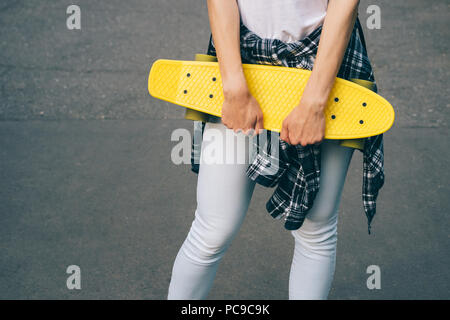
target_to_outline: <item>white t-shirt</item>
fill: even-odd
[[[241,17],[244,24],[252,31],[262,38],[271,38],[278,39],[285,42],[293,42],[302,39],[316,28],[322,24],[326,14],[328,0],[237,0]]]

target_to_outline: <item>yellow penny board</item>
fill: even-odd
[[[150,71],[148,86],[149,93],[154,97],[185,107],[220,117],[222,105],[224,101],[221,77],[218,62],[182,61],[161,59],[154,62]],[[394,121],[395,115],[392,105],[378,94],[357,84],[337,77],[330,95],[325,112],[326,122],[325,139],[357,139],[377,135],[385,132],[390,129]],[[244,73],[250,92],[258,102],[262,110],[264,118],[264,129],[280,132],[284,118],[298,105],[311,71],[295,68],[250,64],[243,64]]]

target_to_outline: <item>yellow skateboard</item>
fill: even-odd
[[[217,62],[191,61],[182,61],[161,59],[154,62],[150,71],[148,86],[149,93],[154,97],[191,109],[219,117],[221,116],[221,108],[224,100],[219,66]],[[337,77],[330,95],[325,112],[326,120],[325,139],[357,139],[377,135],[385,132],[390,129],[394,121],[395,115],[392,105],[381,96],[362,86]],[[253,64],[243,64],[244,73],[250,91],[260,105],[264,118],[264,129],[280,132],[283,120],[300,101],[303,91],[311,72],[303,69]]]

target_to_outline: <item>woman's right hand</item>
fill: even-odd
[[[263,114],[259,104],[249,91],[245,84],[229,90],[224,90],[224,102],[222,108],[222,122],[227,128],[232,129],[236,132],[242,130],[244,134],[248,134],[252,132],[255,134],[261,133],[263,129]]]
[[[224,102],[222,106],[222,122],[227,128],[232,129],[237,133],[240,129],[247,135],[252,129],[256,135],[263,131],[263,115],[258,103],[248,90],[247,83],[244,75],[240,51],[240,16],[237,1],[209,0],[207,2],[210,25],[215,46],[222,79],[224,98]]]

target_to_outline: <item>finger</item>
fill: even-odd
[[[256,126],[257,121],[256,117],[251,123],[249,127],[244,130],[243,131],[245,135],[253,134],[254,131]]]
[[[240,129],[235,123],[230,123],[230,126],[229,124],[228,128],[233,130],[234,133],[239,133]]]
[[[312,145],[315,141],[315,140],[311,133],[307,133],[304,138],[304,142],[306,146],[308,145]]]
[[[302,145],[300,146],[305,147],[307,144],[307,137],[303,136],[305,135],[301,135],[296,139],[295,140],[295,145]]]
[[[254,131],[254,129],[252,128],[248,128],[244,130],[243,129],[243,133],[246,135],[252,134]]]
[[[258,117],[257,120],[256,124],[255,129],[256,134],[258,134],[262,133],[264,129],[263,119],[262,115],[261,117]]]
[[[287,127],[288,126],[283,125],[280,135],[280,139],[288,143],[289,144],[291,144],[291,142],[289,138],[289,131]]]
[[[291,144],[294,145],[298,145],[300,141],[296,136],[295,136],[293,131],[289,131],[289,139]]]
[[[227,118],[222,117],[221,120],[222,124],[224,124],[227,128],[231,129],[229,125],[230,125]]]
[[[303,141],[303,146],[305,146],[305,147],[312,144],[312,140],[307,137],[305,138],[303,138],[302,143]]]

